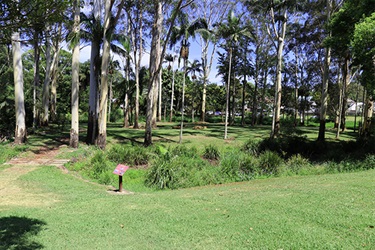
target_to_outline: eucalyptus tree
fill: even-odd
[[[238,44],[240,37],[246,36],[247,37],[251,37],[251,35],[249,27],[242,25],[241,17],[236,16],[233,10],[230,10],[224,22],[220,23],[217,30],[218,36],[224,39],[226,43],[225,48],[229,57],[228,76],[226,87],[227,88],[226,95],[226,103],[225,120],[225,124],[224,139],[227,139],[228,122],[229,112],[230,90],[230,86],[232,75],[232,60],[233,50]]]
[[[149,67],[150,79],[148,86],[147,102],[146,125],[144,142],[144,146],[148,146],[152,144],[153,113],[153,111],[156,105],[157,95],[157,90],[158,82],[160,79],[160,73],[162,66],[162,61],[166,52],[166,47],[169,42],[169,39],[171,35],[177,15],[185,8],[189,6],[193,1],[189,1],[185,2],[181,0],[176,1],[172,10],[172,12],[168,21],[169,26],[167,30],[166,34],[163,40],[164,41],[163,48],[160,43],[162,37],[163,13],[163,5],[164,1],[159,0],[157,1],[153,1],[152,5],[153,11],[153,23],[151,31],[152,35],[150,57],[150,63]]]
[[[74,23],[72,33],[72,39],[71,43],[73,47],[72,64],[72,81],[71,102],[71,118],[70,141],[70,147],[77,148],[79,141],[79,64],[80,44],[79,39],[80,41],[80,0],[75,0],[73,5],[74,17]]]
[[[205,20],[207,24],[208,30],[204,32],[200,32],[200,36],[201,58],[203,69],[203,87],[202,96],[201,113],[200,120],[205,122],[206,107],[207,89],[207,85],[209,82],[209,77],[212,67],[213,62],[217,48],[217,41],[214,30],[215,30],[214,24],[222,22],[226,16],[227,12],[233,7],[236,1],[205,0],[195,2],[196,7],[192,10],[191,16],[197,16],[201,17]]]
[[[348,65],[352,65],[352,55],[353,51],[351,47],[351,42],[353,39],[353,35],[356,29],[356,24],[360,23],[364,18],[371,16],[375,9],[373,0],[360,1],[358,0],[349,0],[345,1],[341,9],[333,15],[330,24],[331,29],[332,33],[332,37],[328,40],[328,44],[331,46],[333,54],[339,56],[343,61],[343,66],[342,70],[343,74],[343,101],[345,101],[346,91],[350,82],[351,77],[350,66]],[[340,122],[343,123],[345,119],[345,109],[343,108],[340,111],[342,115],[342,118]],[[342,124],[344,128],[345,125],[346,124]],[[357,65],[361,65],[358,62]],[[341,105],[344,107],[346,105]]]
[[[127,15],[127,20],[130,34],[131,46],[133,53],[134,70],[135,78],[136,86],[135,84],[136,89],[134,107],[135,105],[134,116],[134,123],[133,127],[138,130],[139,126],[139,115],[140,89],[141,85],[140,78],[141,62],[143,55],[144,46],[143,35],[145,24],[144,16],[146,11],[146,1],[142,0],[136,1],[127,1],[125,7]]]
[[[98,137],[97,144],[100,149],[105,149],[106,145],[106,141],[107,133],[106,135],[107,123],[107,115],[108,93],[108,72],[110,57],[110,43],[112,34],[123,9],[124,3],[125,5],[125,0],[121,0],[117,8],[116,14],[112,18],[112,9],[115,1],[109,0],[105,0],[105,16],[104,21],[103,44],[103,51],[101,64],[100,99],[99,104],[98,127]]]

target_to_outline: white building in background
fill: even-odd
[[[354,100],[348,99],[347,102],[347,111],[346,109],[347,114],[353,115],[357,113],[357,115],[360,115],[362,113],[363,107],[363,102],[357,102],[357,104]]]

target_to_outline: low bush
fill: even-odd
[[[219,148],[213,145],[210,145],[205,147],[203,156],[205,159],[212,160],[219,160],[220,158],[220,153],[218,149]]]
[[[284,163],[283,160],[277,153],[268,150],[259,155],[259,163],[260,173],[263,175],[278,175],[280,170],[282,169]]]
[[[152,162],[152,164],[146,176],[145,184],[150,187],[158,189],[165,189],[167,188],[172,189],[192,187],[194,186],[212,184],[206,182],[211,180],[204,169],[211,167],[203,160],[198,157],[194,157],[192,158],[185,155],[178,155],[168,154]],[[202,173],[206,173],[203,176]]]
[[[231,181],[243,181],[252,179],[259,174],[259,164],[257,158],[249,154],[244,153],[239,150],[234,150],[227,152],[220,162],[220,172],[224,179]]]
[[[259,155],[259,142],[252,139],[246,141],[242,147],[242,151],[243,151],[252,155],[255,156]]]
[[[157,155],[157,151],[156,149],[151,147],[147,148],[140,146],[136,146],[116,144],[112,148],[108,150],[108,159],[116,163],[120,163],[127,164],[132,166],[145,165],[149,163],[149,161]]]
[[[113,175],[112,173],[114,168],[113,166],[114,164],[107,159],[106,154],[102,151],[98,150],[93,156],[91,159],[89,164],[85,170],[89,177],[96,179],[99,183],[104,184],[110,184],[112,181]]]

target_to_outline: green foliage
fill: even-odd
[[[268,175],[278,175],[281,168],[282,168],[283,164],[283,159],[276,153],[268,150],[259,155],[259,166],[261,173],[261,174]]]
[[[220,172],[225,180],[230,181],[244,181],[248,180],[253,179],[259,174],[259,170],[258,165],[259,167],[258,159],[251,155],[240,151],[241,150],[232,150],[227,152],[220,162]]]
[[[251,139],[247,141],[246,141],[242,147],[242,151],[243,151],[250,154],[254,156],[257,156],[259,153],[259,142],[252,139]]]
[[[151,167],[146,177],[145,185],[158,189],[163,189],[167,188],[171,189],[184,188],[200,185],[204,183],[205,185],[210,184],[204,182],[202,176],[207,181],[206,175],[201,176],[200,172],[205,168],[211,167],[205,162],[201,159],[197,157],[192,158],[185,155],[174,155],[172,158],[171,155],[168,156],[161,157],[153,162]]]
[[[93,155],[93,156],[90,161],[90,163],[88,167],[88,169],[86,169],[87,172],[90,177],[96,179],[99,183],[104,184],[109,184],[111,183],[111,179],[113,176],[112,172],[114,168],[112,163],[108,160],[104,152],[99,150]]]
[[[26,145],[18,145],[14,146],[10,144],[0,144],[0,164],[1,164],[17,156],[21,153],[26,151],[29,147]]]
[[[217,147],[213,145],[209,145],[205,147],[203,156],[205,159],[212,160],[216,160],[220,159],[220,153]]]
[[[116,163],[122,163],[127,164],[133,166],[145,165],[149,163],[150,159],[151,159],[156,156],[156,148],[149,147],[147,148],[141,146],[125,145],[117,144],[108,150],[108,159]]]
[[[312,166],[309,160],[305,158],[298,154],[297,155],[293,155],[293,156],[289,158],[285,164],[284,168],[282,170],[283,174],[289,175],[290,174],[299,174],[303,175],[309,172],[312,167]]]

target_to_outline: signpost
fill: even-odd
[[[119,176],[119,192],[122,192],[123,185],[122,184],[123,180],[122,182],[122,177],[124,174],[129,168],[129,166],[121,165],[123,164],[118,164],[113,172],[113,174],[115,174]]]

